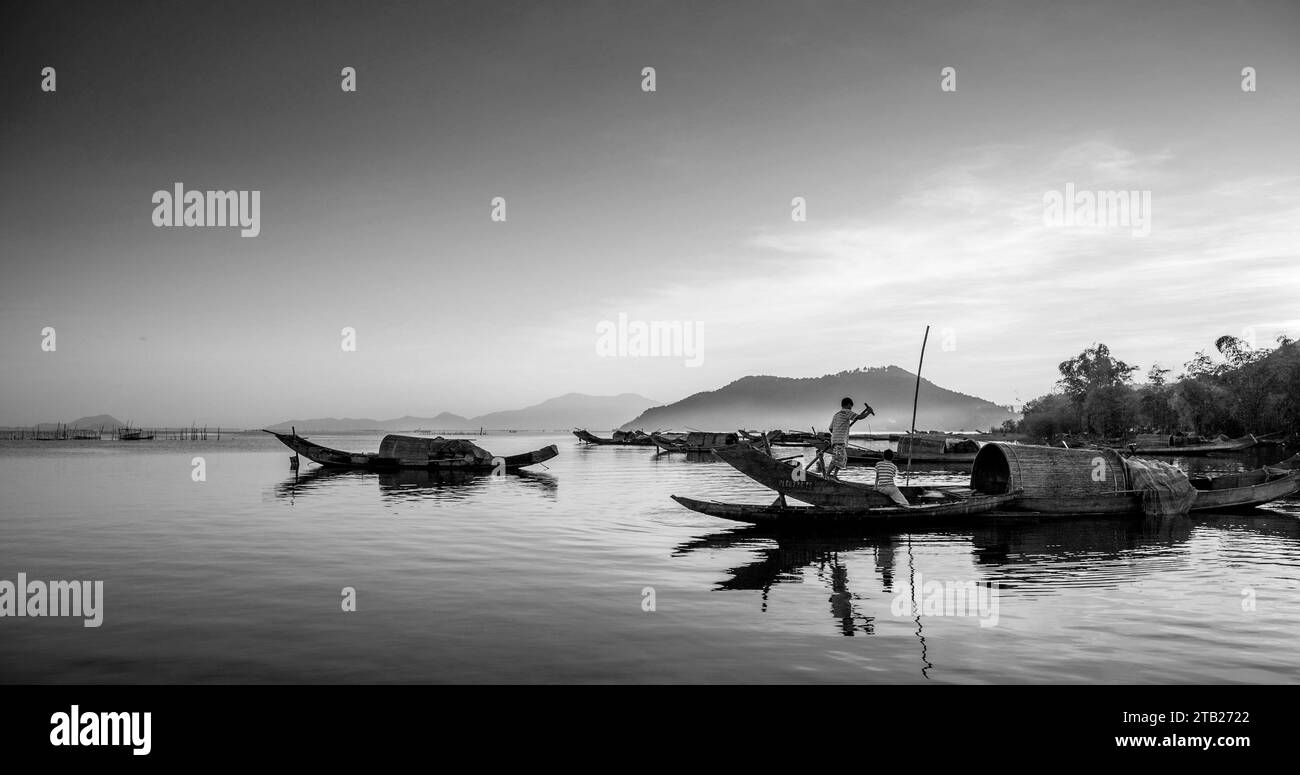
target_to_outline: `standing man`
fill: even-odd
[[[831,465],[827,471],[827,477],[837,479],[837,471],[848,466],[847,452],[848,435],[852,424],[865,417],[874,413],[871,407],[864,403],[864,408],[861,413],[854,414],[853,410],[854,402],[851,397],[844,397],[841,402],[841,409],[833,415],[830,425],[832,461]]]

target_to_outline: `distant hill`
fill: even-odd
[[[519,410],[495,412],[471,419],[470,427],[537,429],[553,430],[579,428],[598,430],[612,430],[630,417],[636,416],[655,405],[655,401],[636,394],[627,393],[611,396],[593,396],[576,393],[571,393]]]
[[[716,390],[698,393],[666,406],[654,407],[621,426],[625,428],[721,431],[737,429],[826,429],[843,396],[853,397],[860,411],[863,402],[870,403],[876,414],[856,423],[854,432],[888,430],[905,430],[910,427],[916,375],[896,366],[854,370],[815,378],[748,376]],[[1009,410],[983,399],[948,390],[921,379],[917,429],[954,430],[986,429],[1018,416]]]
[[[293,426],[300,432],[401,431],[424,429],[443,431],[476,431],[480,428],[491,430],[558,430],[582,427],[598,430],[613,429],[628,418],[635,416],[655,404],[653,400],[636,394],[626,393],[614,396],[593,396],[576,393],[570,393],[523,409],[502,411],[469,418],[446,412],[433,417],[406,416],[387,420],[364,418],[317,418],[289,420],[270,427],[271,430],[287,431]]]
[[[92,429],[103,428],[107,430],[125,426],[127,424],[107,414],[102,414],[84,417],[66,423],[46,422],[37,424],[36,429],[41,430],[53,430],[61,424],[71,428]]]

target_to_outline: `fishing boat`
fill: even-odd
[[[704,454],[717,447],[739,444],[739,436],[735,433],[713,433],[693,431],[682,436],[678,434],[668,434],[654,433],[650,434],[654,444],[659,449],[660,453],[681,453]]]
[[[808,469],[794,459],[781,460],[747,443],[714,448],[714,455],[757,482],[781,495],[816,506],[828,508],[857,509],[893,506],[889,497],[877,491],[873,486],[863,483],[828,478]],[[899,489],[910,503],[949,502],[962,499],[971,493],[968,487],[935,486],[909,486],[899,485]]]
[[[1287,459],[1271,465],[1267,466],[1270,470],[1283,471],[1291,471],[1300,470],[1300,452]]]
[[[141,441],[152,440],[156,437],[154,433],[147,433],[138,429],[121,429],[118,434],[118,440],[123,441]]]
[[[1196,491],[1184,473],[1168,464],[1123,456],[1111,449],[1071,449],[990,441],[982,446],[972,465],[970,487],[976,494],[995,495],[1019,490],[1023,494],[1009,508],[1055,514],[1175,514],[1187,512],[1196,498]]]
[[[968,438],[939,435],[919,435],[913,436],[903,436],[898,439],[898,448],[895,454],[895,461],[901,464],[909,460],[916,463],[935,464],[968,464],[973,463],[980,446],[978,442]],[[875,463],[883,459],[883,451],[849,446],[847,449],[849,462]]]
[[[601,438],[583,429],[573,430],[574,435],[582,442],[593,445],[646,446],[654,446],[654,442],[649,435],[641,431],[614,431],[611,438]]]
[[[1139,434],[1134,441],[1120,448],[1133,454],[1140,455],[1181,456],[1240,451],[1256,445],[1258,440],[1252,434],[1232,439],[1222,436],[1212,440],[1204,439],[1198,436],[1146,434]]]
[[[478,472],[511,471],[540,463],[555,457],[558,453],[557,447],[552,445],[530,452],[504,457],[495,457],[489,452],[467,440],[408,436],[392,434],[383,437],[378,453],[353,453],[333,449],[316,444],[293,432],[286,434],[265,430],[298,454],[324,466],[371,470],[388,470],[400,468]]]
[[[1274,467],[1265,467],[1258,470],[1244,473],[1209,476],[1194,476],[1189,479],[1198,492],[1191,508],[1192,511],[1225,511],[1246,510],[1293,495],[1300,491],[1300,470],[1281,469]]]
[[[677,503],[691,510],[711,516],[741,522],[787,528],[824,528],[837,525],[850,526],[877,523],[894,523],[911,520],[937,520],[953,517],[962,517],[995,511],[1014,502],[1018,496],[1016,492],[997,496],[983,496],[903,507],[895,505],[864,508],[833,508],[798,506],[734,504],[700,500],[676,495],[671,496]]]

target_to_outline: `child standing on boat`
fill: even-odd
[[[837,478],[837,471],[848,466],[847,447],[849,430],[853,423],[874,412],[870,406],[864,403],[864,410],[856,415],[852,410],[855,401],[850,397],[844,397],[841,403],[841,409],[833,415],[830,426],[832,462],[825,475],[830,478]]]
[[[883,451],[883,460],[875,464],[876,481],[875,486],[877,491],[888,496],[897,505],[907,507],[909,503],[896,484],[897,468],[893,462],[894,452],[891,448]]]

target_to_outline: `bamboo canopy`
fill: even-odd
[[[429,461],[462,458],[482,464],[490,464],[492,459],[491,454],[469,441],[453,439],[420,437],[391,434],[382,438],[378,458],[393,459],[404,465],[423,465]]]
[[[1129,490],[1127,469],[1119,452],[1107,449],[1073,449],[991,442],[981,446],[972,467],[970,488],[983,493],[1000,494],[1020,489],[1029,498],[1075,498],[1110,494]]]

